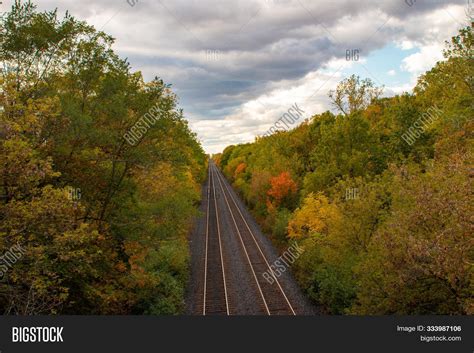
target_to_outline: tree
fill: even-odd
[[[267,192],[268,198],[269,196],[268,202],[272,203],[276,207],[284,205],[291,207],[292,200],[297,190],[297,185],[293,180],[288,172],[281,172],[278,176],[270,178],[270,188]]]
[[[437,161],[424,174],[418,166],[404,167],[396,170],[397,175],[392,186],[393,202],[391,214],[386,223],[378,230],[371,247],[371,255],[360,269],[361,283],[361,291],[356,312],[369,314],[393,312],[407,314],[419,314],[438,313],[453,314],[472,313],[472,288],[473,272],[470,264],[472,257],[472,222],[468,217],[473,212],[469,194],[464,191],[470,188],[469,166],[473,157],[466,153],[458,153]],[[383,295],[384,301],[376,300]],[[371,295],[366,294],[371,291]]]
[[[361,81],[359,77],[355,75],[351,75],[350,77],[340,82],[335,90],[330,91],[329,96],[333,105],[342,113],[346,116],[358,111],[360,111],[366,108],[372,103],[379,98],[384,88],[375,87],[374,83],[369,78]]]
[[[290,221],[288,227],[288,237],[296,239],[324,235],[328,235],[331,227],[340,219],[341,215],[339,209],[334,205],[329,202],[328,198],[321,194],[318,195],[310,194],[303,200],[303,206],[294,211],[293,217]]]

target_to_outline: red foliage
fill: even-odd
[[[275,177],[270,178],[270,182],[271,188],[267,191],[267,195],[273,200],[273,204],[277,206],[281,204],[282,200],[290,194],[296,193],[297,189],[297,185],[292,179],[289,172],[282,172],[281,174]]]

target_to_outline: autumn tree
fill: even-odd
[[[113,38],[67,14],[62,20],[55,11],[39,13],[31,2],[15,1],[11,11],[2,16],[0,28],[0,56],[5,69],[0,74],[1,93],[0,128],[0,185],[2,192],[0,208],[0,252],[4,253],[17,242],[26,250],[21,260],[6,272],[4,282],[0,283],[0,310],[12,314],[127,314],[131,313],[174,314],[183,310],[183,300],[188,271],[187,232],[196,213],[196,205],[199,199],[199,185],[205,176],[205,155],[195,135],[190,129],[169,85],[158,77],[146,83],[140,72],[131,72],[129,63],[118,57],[112,49]],[[124,136],[133,130],[142,117],[154,113],[153,117],[137,143],[131,144]],[[72,196],[71,189],[80,191]]]
[[[341,113],[347,116],[357,111],[363,110],[380,97],[384,88],[376,87],[373,81],[369,79],[361,80],[357,75],[352,75],[340,82],[335,90],[330,91],[329,96],[334,107],[338,109]]]
[[[277,176],[270,178],[270,188],[267,192],[268,200],[273,206],[278,207],[282,206],[291,207],[294,196],[297,190],[297,185],[293,180],[288,172],[282,172]]]

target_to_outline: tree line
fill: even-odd
[[[381,89],[370,80],[352,76],[344,80],[329,94],[335,110],[315,115],[291,131],[279,131],[246,144],[229,146],[214,158],[249,206],[263,229],[282,249],[295,242],[305,250],[292,266],[293,274],[309,296],[329,314],[474,314],[472,187],[473,173],[473,119],[474,113],[473,84],[474,76],[472,24],[462,29],[446,44],[445,59],[419,77],[414,92],[383,98]]]
[[[0,54],[2,65],[0,76],[0,253],[3,262],[9,261],[2,256],[18,245],[24,250],[13,266],[7,266],[0,284],[0,310],[6,314],[172,314],[183,311],[185,286],[188,276],[189,253],[186,236],[195,216],[200,196],[200,186],[205,176],[206,157],[195,135],[190,130],[170,86],[158,78],[146,83],[140,72],[133,72],[127,61],[119,58],[112,48],[114,38],[67,14],[60,19],[56,11],[38,12],[31,2],[16,1],[10,11],[2,15],[0,23]],[[152,112],[153,120],[143,129],[145,120]]]

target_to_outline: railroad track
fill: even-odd
[[[217,203],[213,173],[209,167],[207,198],[206,238],[205,243],[204,280],[203,299],[203,315],[213,314],[216,315],[230,315],[227,286],[225,271],[226,271],[223,253],[223,247],[219,219],[219,213]]]
[[[271,262],[266,257],[255,235],[241,211],[225,179],[216,166],[210,162],[209,167],[209,178],[207,204],[206,234],[203,314],[231,314],[229,307],[229,285],[226,281],[226,261],[224,255],[221,231],[226,231],[220,228],[219,217],[230,216],[240,242],[247,264],[250,280],[256,288],[257,295],[255,299],[261,307],[261,313],[269,315],[296,315],[295,310],[278,279],[274,274],[270,267]],[[222,209],[219,209],[216,197],[216,189],[220,190],[219,194],[225,205]],[[274,281],[270,283],[262,276],[265,272],[271,275]]]

